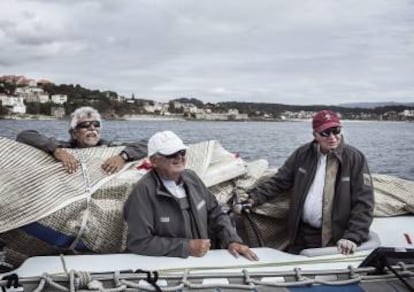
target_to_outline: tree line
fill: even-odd
[[[353,108],[337,106],[315,105],[290,105],[274,103],[233,102],[221,102],[216,104],[208,103],[204,103],[200,100],[196,98],[183,97],[176,99],[170,100],[169,112],[174,113],[182,113],[182,109],[176,109],[171,105],[175,101],[187,104],[192,104],[200,108],[208,108],[215,112],[226,112],[230,109],[237,109],[240,113],[247,114],[252,118],[258,117],[266,114],[270,115],[274,118],[278,118],[286,111],[294,112],[305,111],[314,112],[328,108],[341,113],[344,119],[352,119],[361,117],[363,114],[372,116],[374,118],[378,117],[392,111],[396,112],[400,112],[407,109],[414,110],[413,106],[394,105],[371,108]],[[78,84],[66,84],[56,85],[52,83],[38,84],[42,89],[50,95],[59,94],[67,95],[69,101],[63,105],[67,116],[77,108],[81,106],[92,106],[101,112],[105,118],[116,118],[128,114],[146,114],[143,107],[145,103],[154,104],[153,100],[136,98],[133,95],[129,102],[119,101],[117,92],[111,91],[104,91],[87,89]],[[50,102],[42,104],[35,102],[29,102],[25,104],[27,114],[39,114],[50,115],[52,107],[57,106]],[[14,84],[4,83],[0,87],[0,93],[12,94],[17,86]],[[0,107],[0,115],[4,115],[8,112],[4,107]]]

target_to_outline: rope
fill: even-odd
[[[244,216],[247,220],[256,237],[259,247],[264,247],[265,245],[263,237],[261,232],[258,226],[251,217],[250,212],[250,207],[247,211],[243,206],[243,201],[240,202],[240,197],[239,192],[243,189],[236,185],[235,181],[232,181],[233,190],[231,196],[231,197],[227,202],[227,204],[231,204],[232,205],[227,213],[228,214],[233,213],[237,214],[234,209],[235,206],[240,204],[242,206],[239,215]]]
[[[119,280],[120,275],[119,271],[114,277],[115,283],[119,282],[129,287],[135,288],[139,290],[150,291],[166,291],[164,292],[177,291],[182,290],[185,286],[184,282],[186,281],[187,277],[188,271],[184,272],[183,278],[180,284],[176,286],[167,287],[163,287],[162,290],[158,285],[154,286],[153,284],[148,281],[148,277],[152,277],[149,271],[137,270],[136,273],[138,272],[142,272],[146,274],[147,274],[147,281],[151,286],[146,285],[133,282],[125,279],[121,280]],[[158,273],[154,271],[154,275],[153,279],[157,279],[158,281]],[[152,281],[154,280],[149,280]]]
[[[158,277],[158,273],[156,270],[155,272],[142,270],[143,269],[139,269],[134,272],[136,273],[142,273],[146,274],[147,278],[146,280],[150,285],[154,287],[155,291],[160,292],[161,292],[161,289],[158,284],[157,286]]]
[[[0,267],[4,267],[10,270],[14,268],[14,266],[6,262],[6,253],[7,252],[3,251],[6,244],[2,241],[0,239]],[[0,272],[1,274],[1,269]]]
[[[32,291],[35,292],[39,292],[43,291],[44,287],[45,287],[46,281],[44,278],[41,278],[41,279],[38,286]]]
[[[242,213],[247,219],[258,241],[259,247],[263,247],[265,246],[263,238],[261,233],[257,225],[253,220],[251,217],[250,213],[244,210],[243,209]]]
[[[350,279],[345,280],[327,281],[319,279],[313,279],[305,277],[301,274],[301,270],[298,268],[294,268],[295,276],[295,281],[291,282],[267,282],[255,280],[251,278],[247,270],[243,269],[243,273],[245,277],[247,283],[251,283],[255,285],[259,285],[277,287],[287,287],[302,286],[306,286],[316,284],[322,284],[332,286],[336,286],[357,283],[361,281],[361,277],[355,276],[355,272],[350,268]]]
[[[92,276],[89,272],[84,272],[71,270],[68,274],[68,288],[57,283],[53,280],[52,275],[44,274],[41,277],[39,283],[34,292],[42,292],[48,284],[50,290],[67,292],[84,291],[117,292],[142,290],[145,291],[157,292],[162,291],[169,292],[173,291],[197,289],[218,289],[251,290],[256,290],[260,288],[259,286],[285,288],[311,286],[317,284],[332,286],[347,285],[354,284],[366,280],[381,279],[385,281],[387,279],[396,277],[404,283],[404,277],[412,277],[414,273],[409,270],[414,266],[400,263],[394,268],[388,265],[387,268],[394,274],[381,275],[381,277],[375,276],[363,276],[357,273],[364,273],[365,270],[356,269],[351,266],[348,267],[348,271],[344,270],[339,273],[334,271],[331,273],[324,272],[319,275],[346,275],[350,278],[343,280],[325,280],[305,277],[300,269],[296,268],[292,271],[288,273],[249,273],[246,268],[242,270],[242,276],[235,275],[240,280],[240,276],[245,284],[211,282],[198,284],[190,281],[190,271],[188,268],[183,272],[181,280],[179,275],[171,277],[180,284],[173,286],[164,286],[161,288],[157,283],[159,276],[156,271],[137,270],[135,273],[146,275],[146,278],[138,277],[138,279],[144,279],[148,284],[131,280],[123,279],[120,271],[114,272],[112,279],[116,287],[110,288],[104,288],[102,280],[98,280]],[[293,277],[294,281],[274,282],[255,280],[252,276],[257,277],[261,275],[287,277]],[[234,274],[225,275],[219,274],[217,275],[210,275],[210,279],[218,278],[227,280]],[[209,275],[204,276],[196,274],[193,278],[209,278]],[[413,291],[412,286],[408,284],[409,291]],[[111,278],[105,277],[105,280],[111,280]],[[137,279],[128,275],[130,279]]]
[[[89,173],[86,164],[86,159],[84,153],[80,151],[76,151],[77,155],[78,155],[85,184],[85,192],[87,195],[86,200],[86,204],[87,204],[83,215],[81,225],[78,232],[76,237],[70,246],[69,249],[73,250],[77,248],[76,247],[78,243],[86,228],[88,219],[89,217],[89,208],[91,196],[91,181]]]
[[[9,269],[13,269],[13,265],[9,264],[5,262],[0,262],[0,266],[3,266]]]
[[[63,269],[66,275],[67,273],[68,275],[68,270],[67,268],[65,259],[63,254],[61,254],[59,255],[62,265]]]
[[[43,274],[42,274],[40,282],[38,286],[34,291],[35,292],[39,292],[43,291],[44,288],[46,284],[47,284],[60,291],[64,291],[66,292],[70,291],[68,288],[61,285],[57,283],[46,273],[45,273]]]
[[[409,284],[411,283],[409,283],[403,278],[402,274],[398,272],[390,265],[387,257],[384,257],[383,259],[386,267],[408,288],[408,290],[414,292],[414,287]],[[410,275],[409,277],[411,277]]]
[[[120,278],[120,271],[116,271],[115,270],[113,279],[115,284],[115,288],[109,289],[108,289],[105,291],[112,292],[123,291],[127,289],[127,285],[122,283],[119,278]]]

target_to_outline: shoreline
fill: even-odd
[[[61,120],[61,118],[58,118],[54,116],[40,115],[20,115],[12,116],[9,115],[5,116],[0,116],[0,120]]]
[[[176,116],[142,115],[125,115],[127,116],[119,117],[103,118],[104,120],[123,121],[171,121],[194,122],[310,122],[312,119],[256,119],[258,118],[239,120],[228,120],[200,119],[196,119],[186,118],[182,116]],[[23,120],[46,121],[50,121],[67,120],[67,117],[60,118],[52,116],[42,115],[18,115],[14,116],[8,115],[6,116],[0,116],[0,120]],[[358,120],[344,119],[343,122],[398,122],[414,122],[409,120],[408,121],[392,120]]]
[[[125,116],[113,119],[118,120],[123,121],[121,120],[130,121],[178,121],[188,121],[182,116],[176,116],[172,115],[170,116],[150,115],[125,115]]]

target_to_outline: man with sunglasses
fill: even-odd
[[[224,212],[214,196],[207,188],[195,172],[185,169],[187,147],[177,135],[170,131],[156,132],[148,141],[148,153],[153,169],[139,180],[124,206],[124,215],[128,225],[127,248],[131,252],[143,255],[186,257],[191,256],[202,257],[209,251],[214,241],[209,239],[218,239],[221,243],[219,247],[227,248],[230,253],[236,257],[241,255],[250,260],[259,260],[249,247],[243,244],[231,222],[229,216]]]
[[[112,144],[105,140],[100,138],[101,134],[102,123],[101,116],[97,110],[91,107],[86,106],[76,109],[71,115],[69,134],[72,138],[68,141],[62,141],[52,137],[47,137],[34,130],[27,130],[23,131],[17,135],[16,141],[30,145],[51,154],[57,160],[62,162],[64,168],[70,173],[76,172],[79,168],[79,161],[71,154],[63,148],[85,148],[105,145],[110,146],[120,146]],[[126,146],[122,152],[106,160],[102,165],[102,169],[108,174],[112,174],[122,169],[126,162],[140,159],[146,157],[146,146],[144,142],[121,144]]]
[[[314,115],[312,122],[314,141],[298,148],[275,174],[249,191],[249,197],[247,204],[254,207],[263,203],[286,191],[290,191],[290,206],[288,222],[289,240],[288,252],[297,253],[304,249],[337,245],[338,251],[344,254],[354,253],[356,247],[368,239],[369,228],[373,218],[374,200],[372,180],[365,156],[360,151],[344,142],[344,138],[341,132],[342,127],[341,122],[337,114],[330,110],[322,110]]]

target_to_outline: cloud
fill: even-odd
[[[337,0],[284,1],[278,0],[244,1],[228,0],[195,1],[181,0],[162,1],[158,0],[72,0],[26,0],[20,1],[4,0],[2,4],[9,9],[0,9],[0,71],[9,74],[16,73],[44,77],[59,83],[78,83],[93,88],[114,90],[122,94],[163,100],[183,96],[192,96],[207,101],[241,100],[300,104],[321,103],[335,104],[359,99],[378,101],[393,99],[397,101],[412,101],[414,97],[414,23],[414,2],[402,0]]]

